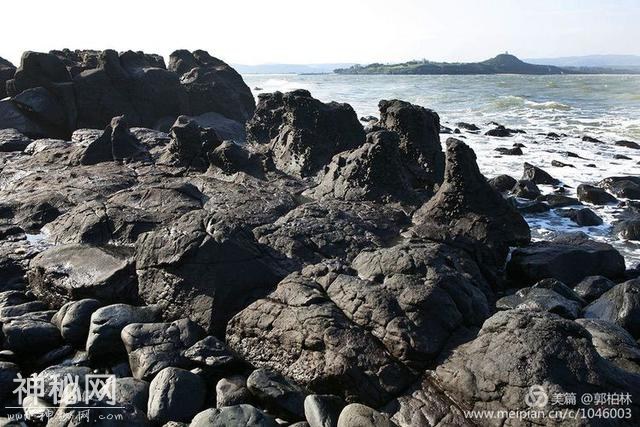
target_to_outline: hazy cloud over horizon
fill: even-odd
[[[175,49],[204,49],[230,63],[253,64],[271,63],[392,62],[423,58],[442,61],[477,61],[508,51],[522,58],[566,56],[597,54],[640,54],[640,24],[640,2],[636,0],[599,1],[595,0],[540,0],[533,2],[502,0],[477,1],[361,0],[327,0],[314,2],[289,0],[212,2],[184,1],[92,1],[68,0],[63,3],[44,0],[3,3],[4,33],[0,55],[16,63],[24,50],[46,51],[60,48],[89,49],[143,50],[168,56]]]

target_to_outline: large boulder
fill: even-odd
[[[228,406],[216,409],[211,408],[201,412],[196,415],[191,422],[190,427],[228,427],[232,426],[257,427],[278,427],[279,425],[274,418],[268,415],[254,406],[247,404],[241,404],[239,405]]]
[[[334,102],[325,104],[312,97],[308,91],[300,89],[286,94],[278,92],[259,95],[259,100],[255,114],[247,124],[247,141],[271,145],[275,163],[277,168],[290,174],[305,177],[315,174],[328,164],[333,156],[340,152],[356,148],[365,142],[364,130],[351,106]]]
[[[80,154],[79,163],[82,165],[92,165],[104,162],[117,161],[121,161],[128,162],[136,160],[146,159],[148,154],[144,146],[141,145],[135,136],[130,133],[128,120],[123,116],[119,116],[113,118],[100,137],[91,142]]]
[[[123,302],[135,302],[137,293],[135,274],[135,269],[132,262],[132,255],[127,248],[111,247],[98,247],[72,244],[53,247],[41,253],[32,260],[28,274],[30,288],[41,299],[53,307],[60,307],[66,302],[89,298],[96,299],[104,303]]]
[[[386,131],[378,131],[367,134],[366,143],[358,148],[338,154],[334,157],[324,173],[320,183],[313,191],[316,197],[332,197],[349,201],[373,200],[381,202],[394,202],[410,201],[415,196],[411,185],[410,176],[402,161],[402,155],[399,149],[400,140],[396,132]]]
[[[191,114],[198,115],[208,112],[214,112],[219,113],[233,120],[244,123],[253,115],[255,108],[255,103],[252,93],[239,74],[231,66],[201,50],[190,52],[186,50],[177,50],[170,55],[168,69],[178,75],[182,86],[187,94]]]
[[[357,400],[378,406],[409,385],[415,376],[392,356],[381,342],[368,331],[350,320],[325,292],[311,270],[304,273],[294,273],[283,280],[275,291],[266,298],[256,301],[234,317],[229,323],[226,336],[229,347],[253,365],[270,369],[284,375],[318,393],[341,395],[350,401]]]
[[[593,318],[605,320],[618,325],[624,328],[636,338],[640,338],[640,279],[633,279],[617,285],[610,289],[584,309],[583,317],[588,318]]]
[[[414,232],[420,236],[443,241],[453,241],[466,246],[479,254],[483,263],[495,266],[502,265],[511,246],[526,245],[530,239],[530,230],[524,219],[487,181],[478,168],[474,151],[460,140],[449,138],[447,142],[447,160],[444,181],[437,193],[414,214],[413,220],[417,225]]]
[[[221,142],[214,130],[200,127],[197,122],[186,116],[180,116],[173,125],[170,130],[171,141],[168,145],[166,150],[161,156],[158,162],[174,166],[179,166],[194,170],[203,171],[207,169],[209,165],[207,154],[217,147]]]
[[[273,413],[288,420],[299,420],[304,419],[304,402],[307,392],[299,386],[293,383],[288,379],[277,373],[266,369],[255,369],[247,379],[247,387],[254,396]]]
[[[251,302],[269,292],[283,275],[274,267],[272,258],[261,249],[251,234],[243,230],[218,230],[203,210],[197,210],[186,214],[170,224],[140,236],[136,245],[136,266],[139,278],[139,290],[141,298],[147,303],[159,304],[163,309],[164,317],[169,320],[189,317],[207,330],[222,335],[228,319]]]
[[[608,190],[616,196],[623,198],[636,200],[640,199],[640,177],[634,176],[618,176],[616,177],[608,177],[602,180],[598,184],[598,186],[607,190]]]
[[[84,348],[88,334],[91,316],[101,305],[100,301],[93,299],[84,299],[82,300],[69,302],[62,306],[58,312],[53,316],[52,321],[58,328],[65,341],[79,348]]]
[[[186,94],[176,74],[164,68],[164,63],[153,56],[131,51],[120,54],[112,50],[107,50],[98,53],[93,62],[82,66],[91,65],[73,77],[78,115],[76,128],[104,128],[114,116],[126,115],[132,126],[154,127],[157,121],[166,117],[176,117],[189,112]],[[74,63],[72,58],[68,55],[67,60]]]
[[[204,380],[192,372],[177,368],[167,367],[159,372],[157,376],[152,380],[149,388],[148,415],[150,421],[161,424],[171,421],[189,422],[201,410],[205,402],[206,388]]]
[[[600,356],[592,344],[589,332],[576,323],[553,314],[519,310],[510,310],[497,313],[485,322],[476,339],[457,348],[446,361],[436,368],[437,381],[454,400],[472,410],[531,410],[527,403],[542,411],[553,409],[551,397],[558,393],[575,393],[577,397],[589,393],[632,393],[640,387],[640,376],[625,372]],[[544,425],[555,425],[556,421],[550,418],[536,419]],[[527,394],[538,397],[541,391],[547,394],[549,400],[527,398]],[[629,408],[636,417],[640,407],[634,401]],[[602,425],[598,419],[582,421],[587,425]],[[502,425],[503,420],[489,420],[489,425]],[[528,420],[524,425],[532,425]]]
[[[12,79],[16,71],[16,67],[9,61],[5,59],[0,57],[0,99],[4,99],[7,95],[6,88],[6,82],[11,79]]]
[[[611,361],[620,368],[640,375],[640,346],[626,330],[619,326],[606,320],[598,319],[578,319],[575,321],[588,330],[592,337],[592,342],[597,352],[604,358]]]
[[[426,108],[403,101],[395,100],[381,100],[378,105],[380,112],[380,118],[378,125],[389,130],[397,132],[400,137],[400,146],[401,158],[405,165],[412,175],[412,185],[416,188],[426,188],[431,189],[443,180],[445,161],[439,138],[440,120],[437,113]]]
[[[568,285],[572,286],[589,276],[599,275],[614,279],[622,277],[625,270],[625,262],[621,254],[609,244],[590,240],[584,233],[571,233],[561,235],[550,241],[537,241],[526,247],[516,249],[512,253],[506,269],[508,278],[515,284],[521,287],[534,283],[546,278],[555,278]]]

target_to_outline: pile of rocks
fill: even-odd
[[[45,54],[27,53],[8,85],[11,107],[27,118],[15,98],[21,94],[54,100],[64,106],[64,129],[71,137],[52,140],[21,128],[1,131],[0,172],[0,323],[2,330],[0,367],[0,416],[29,416],[30,422],[58,426],[78,425],[68,415],[90,406],[90,424],[111,425],[115,419],[130,425],[205,426],[421,426],[474,425],[488,421],[465,417],[465,409],[523,410],[529,386],[542,384],[549,393],[635,392],[639,391],[640,283],[614,248],[577,234],[531,244],[529,228],[518,211],[496,188],[535,191],[536,184],[551,184],[554,179],[529,164],[522,182],[483,178],[473,152],[463,141],[451,137],[442,150],[437,113],[399,100],[380,101],[380,120],[365,130],[348,104],[322,103],[303,90],[261,96],[254,114],[240,77],[225,64],[202,51],[174,53],[167,70],[157,56],[131,53],[62,51]],[[86,377],[106,373],[116,394],[74,403],[73,390],[63,389],[60,402],[48,394],[17,401],[14,381],[34,374],[51,392],[56,376]],[[247,120],[245,144],[236,145],[183,113],[178,104],[146,105],[156,83],[169,93],[180,92],[195,114],[213,110],[241,123]],[[175,118],[168,132],[141,127],[165,116]],[[95,97],[108,87],[113,103],[82,98],[86,86]],[[49,420],[34,421],[53,405]],[[60,100],[70,89],[76,104]],[[640,408],[635,401],[628,407],[636,417]],[[103,129],[76,129],[79,124]]]

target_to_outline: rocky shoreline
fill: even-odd
[[[528,162],[520,181],[506,175],[485,179],[462,132],[480,132],[474,124],[460,123],[443,145],[440,136],[444,129],[436,112],[399,100],[380,100],[378,117],[363,126],[349,104],[320,102],[305,90],[260,95],[256,105],[248,87],[230,66],[202,51],[176,51],[168,60],[139,52],[57,51],[46,54],[26,52],[18,69],[0,60],[0,76],[9,98],[0,100],[0,321],[2,332],[0,363],[0,425],[40,425],[295,426],[341,426],[557,425],[557,420],[476,419],[464,411],[527,411],[530,386],[542,386],[551,400],[542,409],[554,409],[552,395],[614,393],[630,395],[627,418],[564,419],[562,425],[638,425],[640,379],[640,271],[627,265],[617,249],[577,232],[534,243],[522,212],[586,203],[599,204],[639,198],[634,177],[612,177],[598,184],[577,187],[578,201],[565,195],[560,181]],[[74,404],[66,387],[58,403],[48,394],[17,401],[16,380],[34,375],[50,393],[58,376],[86,377],[92,374],[113,375],[114,401],[98,398]],[[566,214],[578,223],[593,223],[600,219],[586,207]],[[496,124],[486,135],[506,138],[520,131]],[[66,416],[86,407],[92,408],[89,421]],[[586,408],[579,400],[559,408]],[[615,403],[601,402],[597,408],[618,409]],[[555,191],[543,195],[539,186],[555,186]],[[631,221],[628,233],[638,232]]]

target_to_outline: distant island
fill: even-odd
[[[602,67],[560,67],[552,65],[531,64],[523,61],[511,54],[505,53],[481,62],[463,63],[432,62],[426,60],[392,64],[374,63],[366,66],[356,65],[346,68],[338,68],[333,71],[338,74],[394,74],[417,75],[436,75],[440,74],[451,75],[492,74],[517,74],[540,75],[567,74],[636,74],[640,71],[636,69],[606,68]]]

